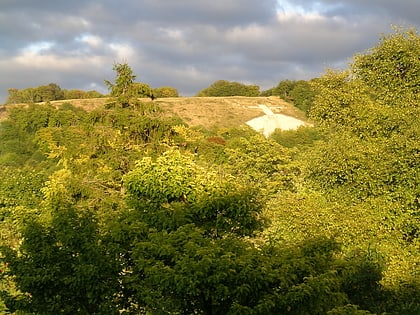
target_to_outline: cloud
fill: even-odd
[[[128,62],[139,80],[155,86],[169,85],[177,88],[182,95],[192,95],[219,79],[231,80],[260,85],[262,89],[269,88],[284,79],[307,79],[318,76],[328,67],[344,67],[354,54],[365,50],[378,42],[380,34],[390,32],[391,23],[418,27],[419,2],[412,0],[333,1],[329,0],[314,1],[252,0],[216,0],[208,1],[186,0],[171,1],[165,0],[101,0],[48,1],[2,0],[0,15],[0,104],[6,100],[8,88],[23,88],[42,85],[54,82],[67,89],[75,88],[90,89],[96,86],[101,92],[105,92],[104,79],[114,79],[112,68],[115,62]]]

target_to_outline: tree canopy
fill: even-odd
[[[232,82],[223,80],[216,81],[208,87],[200,91],[196,96],[203,97],[212,97],[235,96],[249,96],[247,97],[259,96],[259,87],[255,85],[248,85],[237,82]]]

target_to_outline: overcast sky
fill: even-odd
[[[391,25],[420,28],[420,0],[321,0],[317,1],[295,0],[288,1],[276,0],[57,0],[0,0],[0,104],[6,101],[8,88],[24,88],[56,83],[64,89],[96,90],[106,94],[104,79],[113,80],[115,76],[112,68],[114,63],[127,62],[137,76],[137,81],[148,83],[153,87],[170,86],[177,88],[182,96],[192,96],[215,81],[221,79],[259,85],[262,90],[275,86],[282,79],[307,79],[318,77],[328,68],[345,68],[353,55],[376,45],[381,35],[392,32]]]

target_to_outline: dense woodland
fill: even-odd
[[[268,139],[246,127],[207,130],[189,126],[178,117],[167,117],[155,103],[138,99],[138,91],[148,92],[134,82],[136,77],[127,64],[115,64],[115,82],[107,81],[111,97],[105,107],[88,112],[68,102],[58,107],[47,104],[30,104],[26,107],[8,106],[8,118],[0,124],[0,311],[4,314],[235,314],[247,315],[262,314],[420,314],[419,200],[420,196],[420,37],[415,30],[397,30],[394,34],[383,37],[375,47],[354,57],[354,62],[344,71],[328,71],[320,78],[305,82],[287,81],[264,93],[295,99],[304,94],[301,105],[315,125],[292,131],[277,131]]]

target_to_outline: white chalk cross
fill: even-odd
[[[268,106],[263,104],[259,104],[258,106],[252,106],[252,108],[259,108],[263,111],[265,115],[260,117],[255,118],[245,123],[257,131],[262,132],[265,137],[269,137],[276,129],[287,130],[296,129],[300,126],[305,125],[305,122],[292,117],[281,114],[274,114],[272,110]]]
[[[270,115],[274,115],[274,114],[271,109],[267,106],[262,104],[259,104],[258,107],[265,113],[263,114]]]

